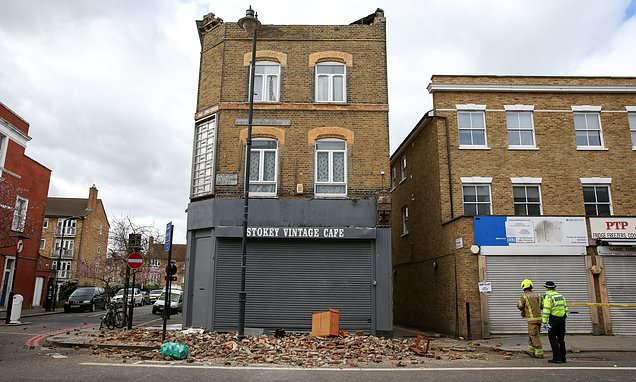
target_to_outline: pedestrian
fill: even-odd
[[[556,284],[552,281],[546,281],[544,286],[547,290],[543,302],[542,322],[548,331],[548,335],[553,354],[552,359],[547,362],[552,363],[566,363],[566,351],[564,338],[566,332],[567,306],[566,299],[560,293],[556,292]]]
[[[543,358],[544,353],[542,347],[539,335],[540,335],[541,321],[542,323],[541,311],[543,304],[542,297],[537,293],[533,292],[533,285],[532,281],[528,279],[524,279],[521,283],[521,287],[523,293],[518,302],[517,307],[521,312],[521,316],[527,320],[528,327],[529,343],[526,353],[535,358]]]

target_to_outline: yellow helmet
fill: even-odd
[[[528,279],[524,279],[521,283],[521,289],[523,290],[534,287],[532,281]]]

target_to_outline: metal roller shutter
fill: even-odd
[[[604,256],[603,258],[605,269],[605,274],[609,303],[613,303],[636,304],[636,297],[633,286],[636,279],[636,257],[622,256]],[[632,335],[636,335],[636,310],[633,308],[610,308],[610,312],[613,334]]]
[[[527,325],[517,309],[516,304],[522,293],[520,286],[521,281],[526,278],[530,279],[536,284],[534,290],[544,295],[543,283],[548,280],[553,280],[557,285],[557,291],[563,294],[568,302],[589,302],[589,297],[584,256],[488,256],[486,263],[487,281],[491,282],[492,292],[488,294],[488,313],[490,324],[490,332],[494,334],[521,333],[527,333]],[[592,328],[590,307],[569,307],[569,315],[566,326],[567,333],[592,333]]]
[[[325,311],[331,307],[340,309],[340,327],[345,329],[370,331],[372,327],[371,290],[374,253],[372,240],[251,240],[248,244],[246,283],[247,298],[246,307],[246,327],[273,329],[278,328],[299,331],[311,331],[311,314],[315,311]],[[238,314],[238,293],[240,289],[241,240],[221,239],[217,245],[214,321],[214,331],[236,331]]]

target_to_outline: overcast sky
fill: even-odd
[[[291,0],[205,1],[201,0],[25,1],[0,0],[0,101],[31,123],[27,154],[52,170],[50,196],[87,198],[89,186],[96,184],[110,219],[129,215],[141,224],[154,224],[162,229],[169,220],[175,222],[175,243],[185,243],[185,211],[188,202],[191,155],[200,45],[194,21],[211,12],[228,22],[236,22],[251,4],[263,24],[347,24],[382,8],[388,21],[388,67],[391,152],[395,149],[433,102],[425,89],[432,74],[608,75],[636,76],[636,4],[628,0],[439,0],[313,1]]]

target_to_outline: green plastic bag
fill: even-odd
[[[189,350],[187,345],[173,342],[165,342],[162,346],[160,351],[163,357],[169,356],[176,360],[181,360],[186,358],[189,354]]]

